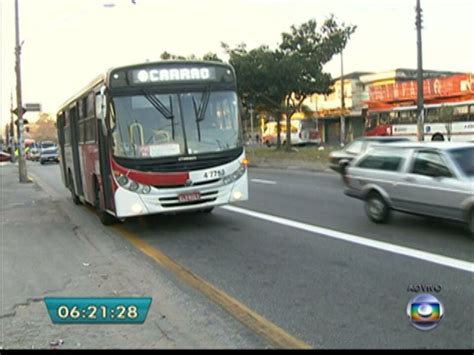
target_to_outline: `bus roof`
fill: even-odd
[[[469,147],[474,148],[474,142],[449,142],[429,141],[424,142],[395,142],[388,145],[386,144],[380,146],[385,147],[408,148],[408,149],[413,148],[431,148],[439,150],[447,150],[459,148],[467,148]]]
[[[112,72],[119,70],[129,70],[135,68],[139,68],[145,66],[161,65],[166,64],[166,65],[181,64],[194,64],[214,66],[219,66],[227,68],[233,69],[231,65],[227,63],[213,61],[191,60],[161,60],[163,61],[147,62],[137,63],[129,65],[119,66],[110,68],[103,73],[98,76],[74,95],[68,99],[62,104],[58,110],[58,112],[62,111],[66,107],[79,98],[88,92],[93,88],[101,83],[108,84],[110,81],[110,76]]]

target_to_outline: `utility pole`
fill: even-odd
[[[254,113],[253,107],[253,103],[250,103],[250,118],[251,130],[250,128],[251,133],[250,142],[252,142],[254,138],[254,117],[253,113]]]
[[[421,32],[422,28],[422,11],[420,3],[420,0],[417,0],[416,5],[416,19],[417,41],[417,131],[418,141],[424,141],[424,103],[423,80],[423,71],[422,48],[422,36]]]
[[[15,124],[14,120],[13,107],[13,95],[11,91],[10,104],[10,112],[11,118],[10,116],[9,135],[9,140],[8,145],[10,148],[10,153],[12,154],[12,158],[13,160],[15,159],[14,150],[14,130]]]
[[[343,75],[344,77],[343,58],[343,52],[341,49],[341,57],[340,55],[341,61],[341,106],[340,127],[340,145],[344,147],[345,141],[345,119],[344,115],[345,107],[345,103],[344,84],[344,80]]]
[[[21,183],[25,183],[29,182],[27,174],[25,155],[24,138],[24,132],[23,109],[22,99],[21,76],[21,62],[20,58],[21,54],[21,49],[19,29],[19,7],[18,0],[15,0],[15,40],[16,38],[15,47],[15,53],[16,63],[15,67],[16,73],[16,93],[17,103],[18,131],[19,157],[19,180]]]

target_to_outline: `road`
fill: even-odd
[[[362,202],[346,197],[342,192],[342,183],[337,175],[330,172],[312,173],[251,168],[250,173],[250,200],[233,208],[218,208],[211,214],[188,214],[169,216],[154,216],[127,220],[120,228],[144,241],[193,273],[293,336],[314,348],[473,348],[473,311],[472,301],[474,296],[473,269],[474,244],[462,225],[430,219],[396,214],[389,225],[375,225],[365,216]],[[420,332],[409,323],[406,313],[406,304],[415,295],[407,286],[417,284],[441,285],[442,289],[436,296],[445,304],[446,314],[439,327],[430,332]],[[69,192],[61,185],[58,165],[28,164],[29,172],[47,185],[60,199],[69,200]],[[87,218],[98,219],[91,211]],[[181,283],[169,273],[175,283]]]

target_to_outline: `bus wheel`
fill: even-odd
[[[106,226],[112,225],[118,222],[116,218],[100,207],[100,188],[98,183],[97,180],[94,180],[94,184],[95,196],[94,206],[99,216],[99,218],[102,224]]]
[[[76,195],[74,185],[74,180],[73,180],[71,171],[69,171],[69,188],[71,193],[71,197],[74,203],[74,204],[79,205],[81,202],[78,196]]]
[[[115,224],[119,222],[115,217],[111,215],[107,212],[103,210],[100,210],[98,211],[100,220],[103,225],[107,226]]]
[[[432,141],[443,141],[445,140],[443,135],[438,133],[432,136]]]

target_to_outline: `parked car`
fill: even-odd
[[[38,143],[38,148],[39,146],[40,151],[44,149],[55,147],[56,147],[56,143],[52,141],[42,141]]]
[[[41,148],[39,160],[41,164],[45,164],[47,162],[54,162],[59,163],[59,158],[57,146],[55,144],[55,146],[42,149]]]
[[[11,155],[10,154],[6,152],[0,151],[0,162],[2,162],[11,161],[12,159]]]
[[[375,144],[391,143],[398,142],[408,142],[411,140],[409,138],[401,137],[390,137],[383,136],[379,137],[364,137],[358,138],[346,145],[343,149],[331,152],[329,156],[330,159],[329,166],[331,169],[342,174],[343,174],[346,167],[353,159],[367,151],[367,149]]]
[[[474,143],[422,142],[396,143],[374,147],[355,160],[347,167],[345,193],[349,196],[365,200],[365,210],[369,218],[376,223],[383,223],[388,221],[393,210],[414,214],[424,215],[463,222],[469,226],[470,232],[474,236]]]
[[[39,161],[40,155],[40,149],[37,147],[31,147],[28,156],[29,160],[34,161]]]

